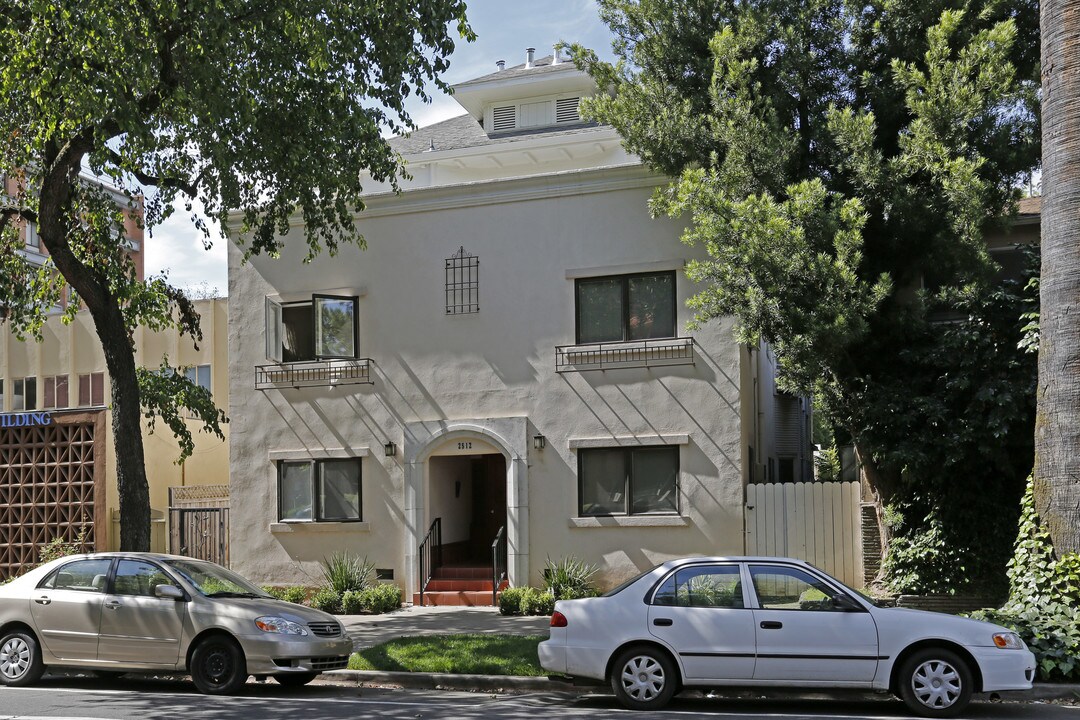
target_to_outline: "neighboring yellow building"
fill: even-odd
[[[113,439],[111,435],[110,391],[104,356],[89,313],[82,311],[66,326],[58,315],[48,318],[41,342],[18,340],[7,325],[0,325],[0,580],[18,572],[21,567],[36,560],[38,546],[56,537],[74,538],[85,528],[87,544],[98,549],[119,548],[118,500]],[[180,538],[180,527],[170,527],[170,506],[227,506],[229,443],[199,430],[201,423],[189,421],[195,441],[194,454],[178,465],[179,444],[167,426],[159,421],[154,432],[144,431],[144,450],[153,520],[152,551],[196,551]],[[203,340],[197,350],[189,337],[180,338],[177,331],[155,332],[140,327],[135,330],[136,360],[141,367],[157,368],[165,356],[173,367],[187,367],[191,378],[211,390],[217,407],[228,408],[227,341],[227,300],[215,299],[195,302],[202,319]],[[227,538],[227,533],[206,529],[206,513],[196,518],[190,511],[173,513],[201,537]],[[227,511],[213,514],[215,522],[227,518]],[[228,555],[222,538],[221,553]]]

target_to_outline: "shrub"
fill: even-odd
[[[569,556],[560,561],[554,562],[548,557],[543,573],[546,589],[553,598],[559,600],[594,596],[598,593],[591,581],[598,571],[597,567],[579,560],[573,556]]]
[[[59,558],[84,552],[86,530],[84,527],[75,539],[69,540],[59,537],[55,537],[39,549],[38,564],[44,564]]]
[[[1034,508],[1033,484],[1030,478],[1022,501],[1020,525],[1014,555],[1008,566],[1010,598],[1003,608],[978,611],[971,616],[1011,628],[1021,636],[1036,656],[1039,677],[1043,680],[1080,680],[1080,593],[1080,555],[1073,553],[1055,559],[1051,541]]]
[[[283,597],[285,588],[276,587],[274,586],[265,585],[260,588],[268,594],[276,599],[282,600],[285,598]]]
[[[555,598],[550,592],[530,587],[526,588],[521,601],[522,613],[526,615],[551,615],[554,610]]]
[[[522,600],[525,593],[529,588],[525,587],[510,587],[501,591],[499,595],[499,606],[501,615],[520,615],[523,613],[522,608]]]
[[[331,587],[321,587],[310,600],[311,607],[333,614],[337,614],[341,612],[342,594]]]
[[[396,584],[388,583],[375,585],[360,592],[362,607],[369,612],[379,614],[399,609],[402,603],[402,591]]]
[[[358,591],[370,586],[375,578],[375,565],[364,558],[358,558],[345,551],[332,553],[329,558],[325,558],[321,561],[325,583],[340,595],[350,590]]]
[[[296,604],[304,604],[307,598],[307,588],[302,586],[291,586],[283,588],[281,599]]]
[[[341,595],[341,601],[342,613],[346,615],[356,615],[361,614],[364,610],[363,593],[366,591],[349,590]]]

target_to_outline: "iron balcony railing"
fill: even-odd
[[[695,361],[695,338],[685,337],[624,342],[598,343],[556,347],[556,373],[624,368],[644,368],[679,365],[693,365]]]
[[[507,574],[507,543],[505,526],[501,526],[491,546],[492,554],[492,606],[498,606],[498,594],[501,585]]]
[[[262,390],[274,388],[290,387],[294,388],[364,384],[374,384],[371,374],[372,361],[368,358],[354,359],[321,360],[264,365],[255,367],[255,390]]]

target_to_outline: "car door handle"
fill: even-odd
[[[762,621],[759,626],[763,629],[781,629],[783,626],[782,622],[776,621]]]
[[[666,618],[656,618],[652,621],[655,626],[666,627],[673,625],[673,620]]]
[[[106,609],[115,610],[122,607],[122,603],[115,600],[111,600],[104,603],[104,606]]]
[[[51,599],[47,596],[43,596],[34,599],[34,603],[35,602],[42,605],[48,605],[51,603]]]

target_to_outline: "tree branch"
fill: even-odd
[[[154,176],[140,170],[123,167],[123,159],[114,149],[107,148],[108,156],[118,168],[130,173],[142,184],[158,187],[173,188],[181,191],[194,200],[197,196],[197,188],[204,176],[204,172],[199,174],[193,181],[188,181],[178,178]]]

